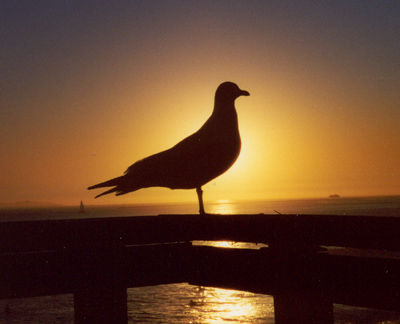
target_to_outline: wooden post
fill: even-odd
[[[100,323],[105,324],[114,324],[118,323],[125,324],[127,323],[127,292],[125,288],[107,287],[93,287],[74,293],[75,324],[96,324]]]
[[[77,276],[74,283],[74,296],[75,324],[114,324],[116,323],[127,324],[127,300],[126,273],[124,265],[124,247],[117,244],[111,244],[107,245],[92,245],[83,247],[74,253],[76,260],[74,263],[77,268],[75,272]]]
[[[274,296],[275,318],[275,324],[334,324],[333,311],[333,303],[329,300],[320,295],[313,295],[306,293],[296,293],[290,292],[286,294],[282,293]]]

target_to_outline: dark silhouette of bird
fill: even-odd
[[[201,216],[205,214],[203,202],[203,192],[201,187],[213,179],[219,176],[228,170],[238,158],[241,148],[241,142],[238,125],[238,120],[234,102],[239,96],[249,96],[249,92],[240,89],[234,82],[224,82],[216,89],[214,109],[211,116],[200,129],[171,148],[138,161],[129,167],[122,176],[97,184],[87,189],[92,189],[104,187],[114,187],[96,196],[97,197],[115,192],[117,196],[148,187],[166,187],[172,189],[196,189]]]

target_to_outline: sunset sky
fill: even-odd
[[[400,1],[227,1],[61,1],[5,0],[0,5],[0,164],[1,168],[0,203],[29,200],[65,204],[104,204],[197,202],[195,190],[144,189],[121,197],[111,195],[93,199],[100,191],[88,191],[86,187],[120,175],[135,161],[168,148],[200,128],[212,112],[215,89],[223,81],[232,81],[251,93],[249,97],[239,97],[236,102],[242,141],[242,152],[236,164],[226,173],[203,187],[205,201],[324,197],[336,193],[342,196],[400,195]]]

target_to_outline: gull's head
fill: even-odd
[[[235,83],[231,82],[225,82],[220,85],[219,86],[216,91],[215,98],[217,102],[225,101],[230,101],[234,102],[234,100],[241,96],[250,96],[249,92],[240,89]]]

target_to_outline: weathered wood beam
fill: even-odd
[[[197,240],[226,240],[240,242],[253,242],[284,246],[298,246],[302,244],[306,247],[322,245],[327,246],[333,246],[400,251],[400,239],[398,235],[400,228],[400,217],[346,216],[320,215],[207,215],[203,216],[195,215],[165,215],[159,216],[120,217],[92,219],[59,220],[0,223],[0,253],[35,251],[60,250],[73,244],[80,245],[88,242],[105,243],[120,243],[126,245],[178,242],[185,242]]]

